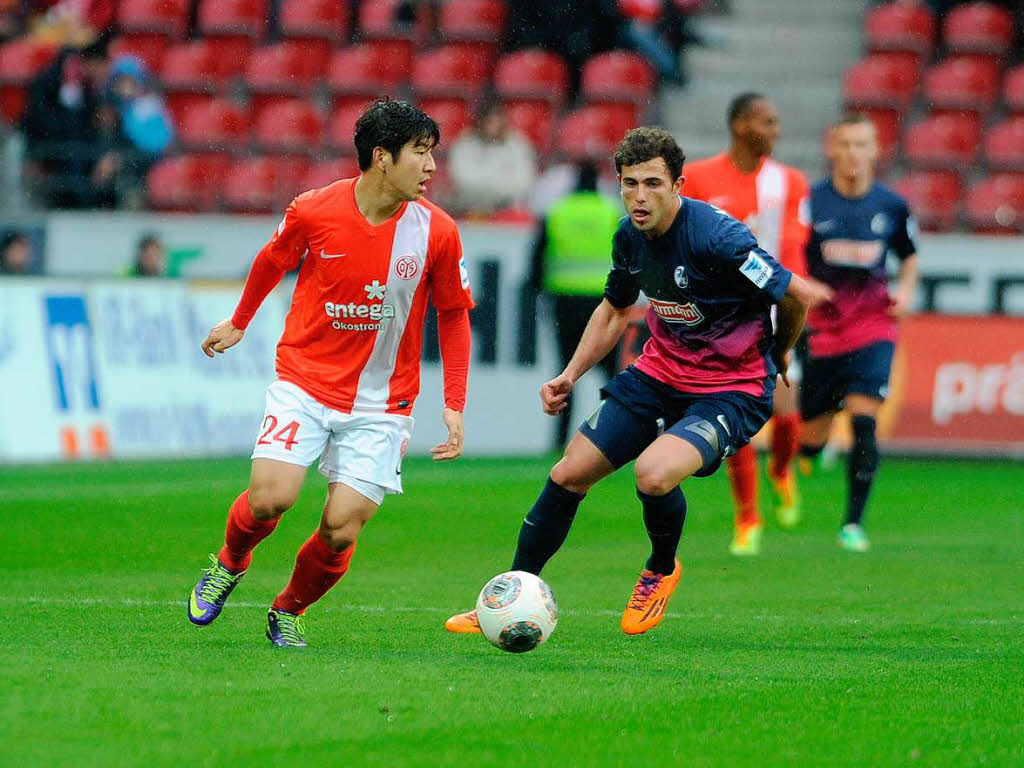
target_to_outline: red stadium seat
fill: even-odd
[[[935,45],[935,14],[924,4],[900,2],[891,2],[871,9],[865,17],[864,34],[866,45],[870,51],[903,51],[912,53],[919,57],[926,57]]]
[[[972,52],[985,53],[1003,56],[1008,53],[1013,40],[1014,26],[1012,12],[990,2],[972,2],[954,8],[946,15],[943,27],[944,44],[949,52]]]
[[[293,96],[307,95],[311,92],[314,82],[326,68],[326,60],[316,48],[309,49],[304,42],[286,41],[256,48],[250,54],[246,68],[245,78],[252,97],[253,108],[258,111],[272,102],[279,102]]]
[[[354,157],[350,157],[321,161],[310,168],[301,181],[300,187],[303,191],[325,187],[340,179],[350,178],[360,175],[358,164]]]
[[[925,102],[934,109],[947,110],[967,110],[979,113],[987,112],[998,98],[1000,81],[1000,69],[998,63],[990,59],[971,56],[956,56],[945,60],[928,70],[923,80],[923,93]]]
[[[360,37],[364,40],[387,39],[401,39],[411,41],[417,38],[426,39],[429,34],[429,14],[418,11],[414,20],[410,23],[406,21],[399,21],[399,12],[403,0],[374,0],[370,2],[361,2],[359,8],[359,25]]]
[[[988,130],[984,140],[984,154],[987,165],[992,169],[1024,171],[1024,115],[1017,115],[1009,118]]]
[[[488,57],[481,55],[474,55],[472,51],[452,46],[444,46],[418,55],[413,63],[412,85],[418,97],[455,96],[470,99],[477,98],[488,84],[490,73],[490,63]]]
[[[628,108],[623,109],[616,105],[587,105],[565,116],[556,128],[557,151],[562,155],[573,160],[587,159],[604,161],[612,154],[625,132],[636,125],[634,111]]]
[[[229,211],[245,213],[267,213],[283,211],[291,199],[302,192],[302,181],[310,167],[307,161],[295,158],[277,158],[260,157],[239,162],[230,168],[224,184],[224,205]]]
[[[330,118],[327,139],[329,146],[345,154],[355,154],[355,148],[353,142],[356,122],[372,101],[365,99],[346,103],[335,109]]]
[[[411,65],[390,55],[386,43],[356,45],[336,52],[331,58],[327,70],[327,88],[334,97],[358,95],[382,96],[392,92],[408,78]]]
[[[433,118],[439,127],[442,144],[440,148],[442,152],[446,152],[453,142],[472,122],[472,111],[468,103],[464,99],[454,98],[435,97],[420,100],[418,106]]]
[[[185,112],[178,125],[178,140],[189,149],[219,150],[231,150],[247,144],[249,130],[249,116],[246,111],[228,99],[211,99]]]
[[[157,34],[169,39],[182,39],[187,31],[190,0],[122,0],[118,3],[117,16],[118,25],[122,33],[146,33]]]
[[[179,122],[188,110],[208,101],[210,97],[225,88],[231,78],[241,74],[246,61],[220,55],[217,45],[207,40],[201,40],[171,47],[165,56],[161,70],[161,79],[169,108]]]
[[[927,117],[922,121],[908,128],[903,137],[903,155],[914,168],[944,168],[961,171],[970,166],[976,155],[980,136],[977,122],[967,115],[940,114]]]
[[[907,199],[911,210],[923,229],[931,231],[947,231],[953,229],[956,224],[958,209],[963,190],[959,175],[948,171],[921,171],[908,174],[894,184],[895,190]]]
[[[447,41],[466,40],[498,43],[504,35],[506,19],[506,5],[500,0],[448,0],[441,5],[439,24],[439,31],[442,38]]]
[[[589,58],[584,65],[581,77],[581,89],[585,100],[589,103],[628,102],[644,105],[651,98],[655,84],[655,74],[645,59],[638,54],[628,51],[610,51]]]
[[[849,108],[886,107],[903,111],[908,108],[915,94],[920,76],[918,65],[914,58],[892,54],[874,54],[856,64],[845,73],[843,87],[844,101]]]
[[[499,60],[494,75],[494,85],[497,93],[505,100],[545,100],[557,105],[564,104],[568,91],[568,69],[562,57],[557,54],[539,49],[527,49],[508,54]]]
[[[170,47],[168,39],[161,35],[151,35],[147,33],[122,36],[112,41],[108,49],[108,58],[113,59],[119,56],[126,55],[136,56],[144,62],[151,72],[159,72],[162,66],[163,60]]]
[[[1010,112],[1024,113],[1024,63],[1009,70],[1005,75],[1002,94],[1003,94],[1003,100]]]
[[[285,38],[295,40],[326,40],[331,46],[336,45],[348,36],[348,3],[343,0],[285,0],[280,9],[280,31]]]
[[[863,113],[872,120],[876,130],[876,135],[879,148],[879,165],[883,167],[888,166],[895,158],[898,151],[902,124],[902,113],[896,110],[882,109],[864,109]]]
[[[275,153],[303,155],[322,146],[323,125],[320,116],[306,99],[295,99],[284,102],[271,104],[258,113],[255,123],[254,140],[262,150]]]
[[[969,190],[965,202],[965,217],[970,228],[975,232],[998,234],[1024,234],[1024,174],[996,174],[978,183]]]
[[[219,190],[223,182],[227,166],[206,161],[201,156],[183,155],[162,160],[151,169],[147,175],[146,190],[150,206],[157,210],[170,211],[209,211],[215,209]]]
[[[266,23],[267,5],[266,0],[201,0],[198,16],[198,28],[204,37],[217,44],[221,56],[233,58],[244,61],[255,41],[262,38]]]
[[[25,39],[19,39],[0,45],[0,117],[13,124],[20,121],[25,109],[27,98],[27,87],[30,80],[50,63],[57,50],[50,44],[43,44]]]
[[[552,133],[555,111],[551,105],[544,102],[534,101],[512,101],[505,104],[509,123],[529,139],[539,154],[546,154],[551,147],[552,141]]]

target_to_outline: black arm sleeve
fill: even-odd
[[[613,238],[612,260],[613,265],[607,278],[603,296],[616,308],[623,309],[633,305],[639,297],[641,282],[640,268],[636,261],[628,233],[621,226]]]
[[[915,241],[917,234],[917,227],[906,203],[902,201],[901,205],[895,221],[895,230],[892,236],[891,246],[896,255],[901,261],[916,253],[917,249]]]

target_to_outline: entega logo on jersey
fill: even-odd
[[[702,322],[705,318],[696,305],[691,302],[684,304],[680,304],[673,302],[660,301],[649,297],[650,306],[661,319],[670,324],[684,324],[688,326],[693,326]]]

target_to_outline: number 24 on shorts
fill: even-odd
[[[263,423],[263,431],[260,436],[257,445],[269,445],[274,441],[283,442],[285,449],[290,451],[297,442],[296,436],[299,428],[299,423],[296,421],[292,421],[274,433],[278,426],[278,419],[272,415],[267,415]],[[274,432],[270,439],[267,438]]]

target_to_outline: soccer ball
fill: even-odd
[[[476,603],[477,618],[483,634],[491,644],[507,652],[516,653],[528,652],[546,641],[555,629],[558,617],[558,608],[553,592],[545,582],[537,576],[523,571],[511,571],[494,576],[482,589]]]

